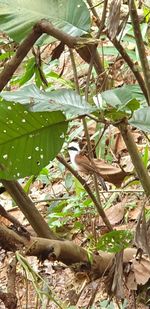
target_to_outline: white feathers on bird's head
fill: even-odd
[[[75,161],[75,156],[80,153],[80,149],[81,151],[79,144],[76,142],[71,142],[68,147],[68,150],[70,158],[71,164],[72,162],[73,167],[77,169],[77,165]]]

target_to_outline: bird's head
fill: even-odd
[[[76,167],[75,158],[76,155],[79,154],[80,150],[79,144],[76,142],[71,142],[68,147],[68,150],[71,162],[72,163],[74,167]]]

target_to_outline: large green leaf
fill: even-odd
[[[133,116],[129,121],[129,123],[135,127],[140,129],[146,132],[150,132],[150,107],[146,107],[141,109],[140,109],[134,112]]]
[[[98,109],[103,110],[104,116],[112,121],[117,121],[123,118],[124,117],[131,115],[131,113],[138,109],[140,106],[146,104],[146,101],[144,96],[139,86],[137,85],[125,85],[125,86],[108,90],[105,91],[93,97],[95,103],[98,108]]]
[[[0,178],[11,179],[21,178],[27,175],[37,175],[42,168],[50,162],[57,154],[60,150],[62,146],[67,128],[67,124],[65,120],[65,116],[60,112],[38,112],[36,113],[30,112],[23,106],[20,104],[9,103],[4,101],[0,103]]]
[[[130,89],[128,89],[128,86],[125,87],[117,88],[110,90],[108,90],[106,91],[101,94],[102,98],[106,103],[119,111],[120,110],[129,110],[133,111],[140,107],[138,100],[133,96],[133,94],[130,87]]]
[[[86,33],[90,31],[90,16],[89,11],[86,5],[83,0],[21,0],[0,0],[0,30],[7,33],[13,39],[18,42],[25,38],[27,34],[31,31],[31,29],[36,22],[42,19],[46,19],[52,22],[55,27],[60,29],[69,34],[75,36],[79,36]]]
[[[81,115],[89,113],[93,111],[93,108],[86,102],[84,98],[78,95],[75,91],[69,89],[64,89],[48,92],[46,92],[39,90],[39,88],[32,84],[33,85],[30,85],[26,86],[19,90],[11,92],[3,92],[0,94],[5,100],[18,102],[22,104],[26,104],[30,111],[56,111],[60,110],[75,115]]]

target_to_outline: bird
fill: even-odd
[[[106,163],[104,160],[98,159],[92,158],[94,159],[90,159],[85,155],[80,148],[79,144],[76,142],[71,142],[68,147],[68,150],[71,162],[73,167],[78,171],[85,174],[91,175],[97,174],[98,178],[99,179],[103,189],[107,191],[107,187],[105,183],[105,181],[115,185],[116,187],[120,187],[124,179],[128,174],[128,173],[124,171],[118,166],[114,166],[111,164]]]

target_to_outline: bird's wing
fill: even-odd
[[[75,158],[75,161],[80,171],[87,174],[91,174],[95,173],[106,181],[113,184],[118,187],[120,187],[125,177],[125,176],[130,175],[124,171],[121,170],[119,166],[115,166],[105,163],[105,161],[98,159],[94,159],[90,161],[85,155],[78,154]]]
[[[85,155],[77,154],[75,157],[75,163],[77,164],[79,171],[80,171],[87,174],[93,174],[95,171],[94,165],[92,165],[92,163]]]

